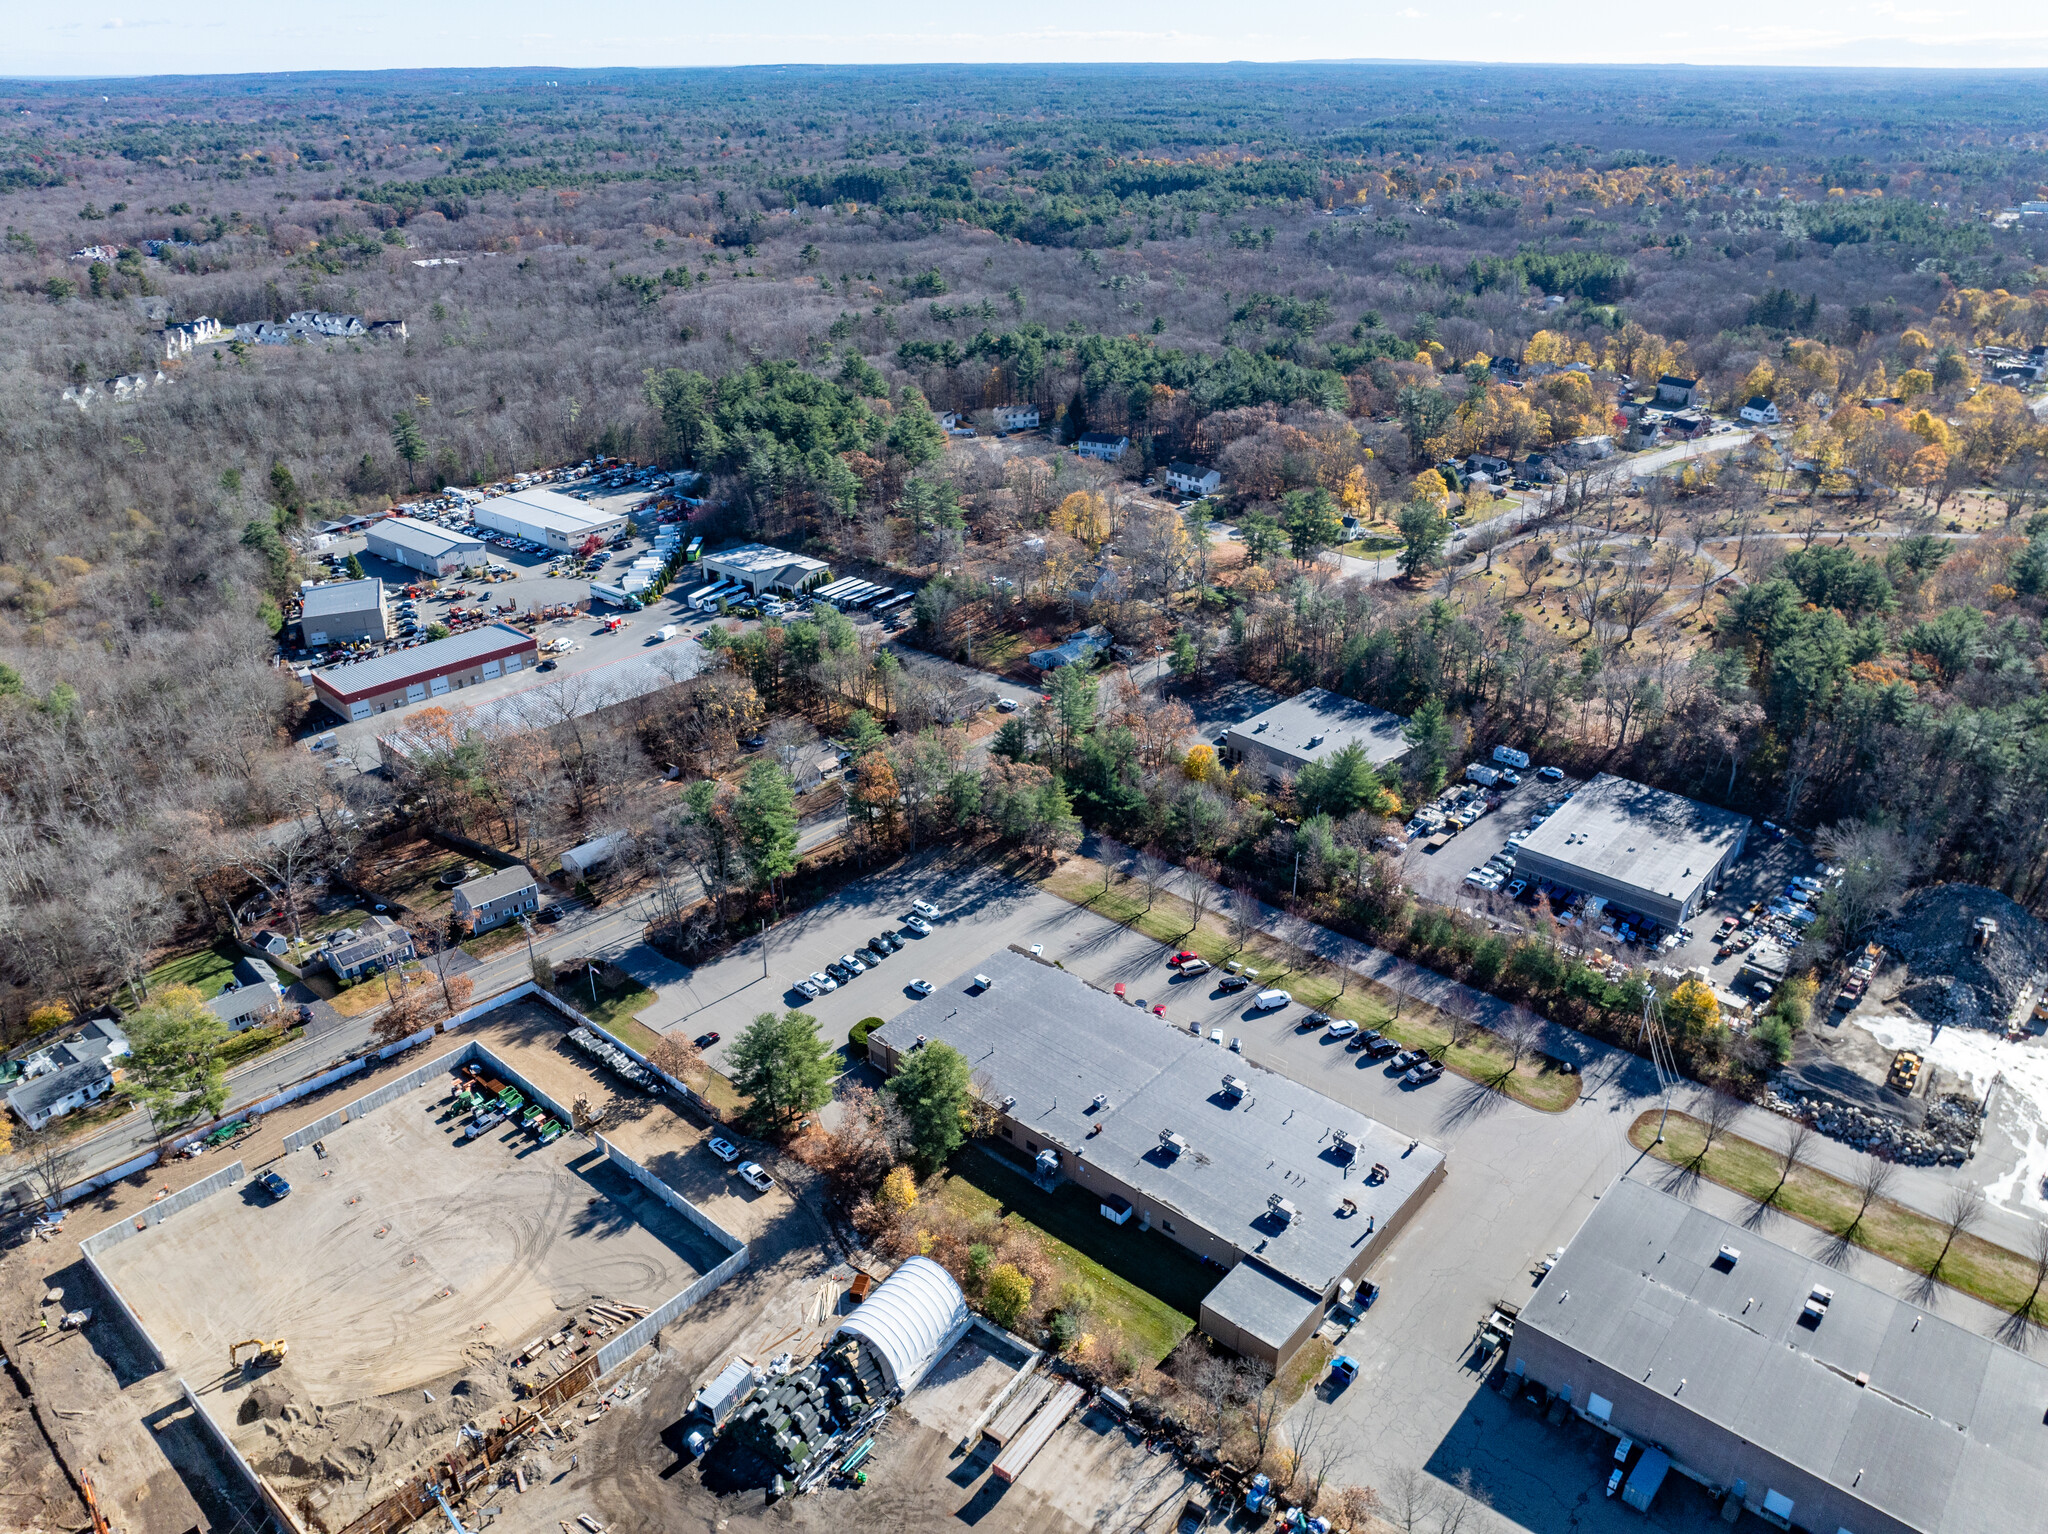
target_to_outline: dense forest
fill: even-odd
[[[600,452],[702,468],[727,530],[785,538],[928,576],[961,550],[1010,559],[1022,534],[1048,533],[1025,590],[1059,591],[1112,540],[1162,578],[1132,599],[1189,611],[1190,682],[1227,671],[1447,715],[1444,737],[1544,740],[1706,797],[1817,826],[1878,817],[1941,863],[2037,896],[2048,827],[2047,561],[2040,426],[1983,351],[2048,341],[2048,222],[2016,211],[2048,193],[2033,81],[2025,76],[1398,66],[423,73],[5,85],[0,135],[0,733],[7,963],[19,983],[146,948],[222,874],[257,866],[248,838],[334,789],[282,746],[303,705],[271,659],[300,534],[325,517]],[[1449,454],[1528,451],[1614,429],[1615,401],[1678,370],[1719,410],[1768,397],[1791,433],[1710,479],[1583,511],[1599,526],[1459,563],[1442,552],[1457,499],[1431,466]],[[1245,528],[1245,568],[1225,582],[1183,528],[1131,519],[1113,484],[955,460],[929,413],[1035,402],[1060,429],[1128,432],[1137,472],[1188,455],[1222,467]],[[1106,736],[1099,742],[1019,742],[1098,824],[1193,855],[1257,856],[1270,823],[1216,788]],[[209,316],[232,326],[314,309],[404,323],[406,332],[275,347],[221,339],[166,361],[162,327]],[[1413,555],[1404,584],[1348,586],[1314,563],[1339,509],[1393,529]],[[920,603],[921,633],[938,649],[1005,602],[948,575]],[[1769,518],[1792,477],[1845,519]]]

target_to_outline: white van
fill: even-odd
[[[1280,1010],[1291,1004],[1293,999],[1290,993],[1276,988],[1259,991],[1255,999],[1255,1009],[1261,1011]]]

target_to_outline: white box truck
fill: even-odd
[[[1477,763],[1469,764],[1464,774],[1468,781],[1491,788],[1499,783],[1501,774],[1496,770]]]
[[[655,643],[664,643],[676,637],[678,630],[675,625],[663,625],[655,633]]]

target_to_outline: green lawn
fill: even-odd
[[[217,996],[233,976],[234,965],[241,956],[241,950],[229,939],[221,938],[208,947],[175,957],[148,972],[146,983],[151,992],[170,986],[186,986],[197,990],[203,999]]]
[[[525,931],[521,924],[514,921],[464,941],[459,945],[464,952],[479,959],[488,957],[523,943],[526,937]]]
[[[1097,1313],[1120,1328],[1152,1363],[1162,1358],[1194,1327],[1202,1299],[1224,1276],[1158,1232],[1140,1230],[1135,1221],[1119,1226],[1101,1216],[1099,1199],[1073,1184],[1063,1182],[1052,1196],[1044,1193],[999,1153],[978,1145],[965,1148],[950,1163],[945,1179],[945,1197],[954,1207],[970,1212],[990,1211],[1012,1217],[1045,1237],[1051,1256],[1065,1278],[1081,1282],[1094,1293]]]

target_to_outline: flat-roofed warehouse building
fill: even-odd
[[[534,637],[508,625],[492,624],[462,634],[369,659],[315,671],[310,680],[320,700],[344,720],[358,720],[516,672],[533,663],[538,648]]]
[[[386,639],[390,631],[390,618],[382,580],[373,577],[308,586],[301,593],[301,630],[308,647]]]
[[[1346,1280],[1356,1284],[1446,1173],[1443,1153],[1105,993],[1059,968],[1015,951],[1000,951],[976,966],[993,984],[983,988],[963,974],[870,1035],[870,1059],[891,1074],[924,1039],[944,1041],[965,1055],[996,1112],[1000,1140],[1030,1162],[1089,1191],[1106,1219],[1154,1231],[1230,1271],[1201,1304],[1200,1326],[1220,1344],[1279,1369],[1313,1333]],[[1383,1181],[1368,1178],[1375,1163],[1387,1171]]]
[[[485,563],[484,543],[479,538],[409,518],[389,517],[373,525],[366,533],[366,552],[398,565],[436,577]]]
[[[1717,885],[1726,869],[1741,855],[1751,818],[1604,773],[1576,791],[1519,847],[1516,873],[1547,879],[1675,927],[1698,910],[1704,892]]]
[[[561,551],[577,550],[592,536],[607,542],[627,529],[626,517],[596,509],[573,497],[547,489],[528,489],[485,500],[473,510],[475,525]]]
[[[766,591],[796,593],[830,580],[833,571],[826,562],[767,545],[750,544],[703,556],[701,563],[708,573],[743,584],[756,595]]]
[[[1872,1534],[1988,1534],[2041,1528],[2048,1508],[2048,1366],[1641,1182],[1624,1178],[1609,1187],[1517,1319],[1507,1367],[1567,1398],[1578,1414],[1662,1450],[1677,1471],[1739,1500],[1780,1527]]]
[[[1408,720],[1363,702],[1319,688],[1310,688],[1232,727],[1225,738],[1226,749],[1256,774],[1262,773],[1274,788],[1290,783],[1304,766],[1336,754],[1356,741],[1375,770],[1398,761],[1412,749],[1404,734]]]

